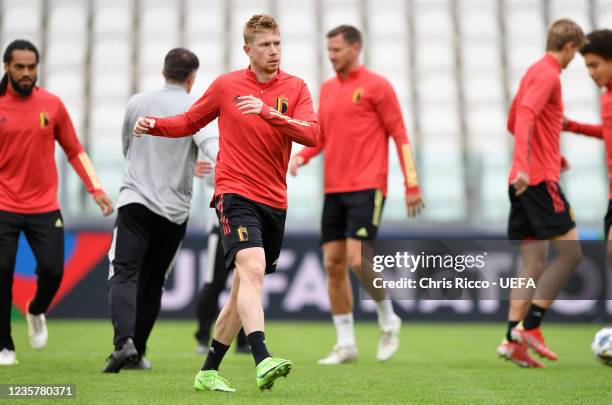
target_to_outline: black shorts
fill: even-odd
[[[43,213],[35,213],[29,214],[0,211],[0,275],[4,270],[13,274],[16,261],[20,232],[23,232],[25,236],[37,262],[37,276],[39,271],[50,272],[57,276],[62,276],[64,267],[64,229],[63,218],[59,210]]]
[[[286,210],[273,208],[256,202],[236,194],[223,194],[215,197],[215,207],[218,218],[224,252],[226,269],[230,270],[235,267],[234,262],[236,254],[239,250],[254,247],[262,247],[265,253],[266,265],[266,275],[275,271],[283,242]]]
[[[609,200],[608,208],[605,216],[604,223],[604,240],[607,240],[609,235],[610,227],[612,227],[612,200]]]
[[[511,205],[508,227],[508,236],[510,240],[522,240],[531,238],[542,239],[550,239],[563,235],[575,227],[574,216],[571,208],[557,182],[545,181],[533,186],[529,186],[525,192],[517,197],[513,186],[509,186],[509,194]]]
[[[375,189],[370,189],[353,192],[335,193],[325,194],[322,218],[321,242],[324,243],[348,238],[362,240],[372,240],[376,238],[382,214],[385,198],[381,190]]]

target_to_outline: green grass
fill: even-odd
[[[502,403],[541,404],[612,403],[612,368],[598,364],[591,355],[590,342],[599,325],[546,325],[545,332],[548,340],[559,356],[559,361],[541,370],[523,369],[496,358],[495,349],[500,340],[504,325],[405,323],[402,332],[402,348],[392,360],[382,365],[374,359],[378,332],[375,323],[359,323],[356,330],[360,354],[358,363],[334,367],[317,366],[316,360],[325,355],[335,341],[332,323],[269,323],[266,330],[268,346],[278,355],[284,356],[294,361],[294,368],[288,378],[278,380],[272,391],[260,393],[255,386],[254,364],[250,355],[237,355],[230,351],[221,367],[221,372],[239,392],[232,394],[196,392],[193,388],[193,379],[204,359],[194,354],[195,342],[192,337],[195,326],[193,322],[158,322],[149,343],[149,357],[154,370],[146,372],[124,371],[113,376],[99,373],[111,349],[112,331],[110,322],[79,321],[72,322],[51,320],[49,324],[50,338],[48,347],[39,352],[28,347],[26,322],[13,321],[13,333],[20,365],[0,368],[0,384],[77,384],[77,403],[160,403],[289,403]]]

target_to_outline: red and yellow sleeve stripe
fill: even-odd
[[[78,156],[78,159],[85,171],[85,173],[93,188],[93,190],[102,190],[102,185],[96,173],[92,163],[89,157],[85,152],[81,152]]]
[[[298,120],[287,116],[280,113],[273,108],[270,107],[269,114],[273,116],[281,118],[285,120],[290,123],[293,123],[298,125],[307,126],[311,126],[309,125],[311,124],[306,121]]]
[[[409,143],[406,143],[401,146],[402,155],[404,163],[404,167],[403,167],[407,185],[407,189],[412,189],[419,186],[419,182],[416,167],[413,156],[411,148]]]

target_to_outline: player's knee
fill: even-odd
[[[254,260],[245,262],[243,266],[241,266],[238,269],[241,283],[247,283],[251,285],[262,285],[265,272],[265,266],[257,261]]]
[[[345,272],[347,267],[346,262],[343,258],[339,256],[327,255],[324,259],[324,266],[326,270],[330,277],[333,277],[341,275]]]
[[[63,276],[64,267],[63,266],[63,259],[61,258],[48,257],[40,259],[37,264],[38,268],[38,276],[43,277],[49,279],[57,279],[61,280]]]
[[[536,274],[541,275],[545,270],[549,264],[547,259],[545,258],[541,258],[543,259],[534,260],[531,264],[531,266]]]
[[[110,267],[109,272],[109,282],[119,281],[126,282],[137,282],[138,280],[140,266],[138,262],[127,260],[115,259]]]
[[[339,289],[347,283],[348,279],[347,268],[341,268],[343,269],[338,268],[337,271],[328,272],[328,287],[334,290]]]
[[[265,273],[265,269],[256,267],[249,272],[247,277],[249,284],[253,287],[261,287],[263,284],[264,277]]]
[[[582,250],[579,243],[567,243],[567,246],[560,250],[560,253],[567,265],[574,267],[577,267],[580,263],[582,259],[583,255]]]
[[[61,285],[63,274],[59,274],[55,273],[53,274],[45,273],[38,276],[38,285],[44,285],[47,291],[57,291]]]

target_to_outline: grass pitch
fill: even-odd
[[[42,352],[29,348],[25,321],[17,319],[13,321],[13,332],[19,365],[10,367],[0,367],[0,384],[76,384],[77,401],[67,403],[99,404],[249,403],[282,404],[293,403],[445,403],[596,404],[612,404],[612,368],[597,363],[590,352],[590,341],[601,325],[545,325],[545,332],[549,345],[560,355],[557,363],[546,362],[547,369],[523,369],[497,358],[494,352],[504,330],[504,324],[403,323],[401,349],[392,360],[383,364],[374,360],[379,330],[374,323],[357,323],[356,330],[360,357],[357,363],[339,366],[318,366],[315,361],[327,354],[335,340],[332,323],[269,323],[266,328],[267,344],[274,354],[291,359],[295,366],[287,379],[279,379],[271,392],[259,392],[256,387],[253,359],[250,355],[237,355],[232,348],[226,357],[220,371],[238,391],[234,394],[196,392],[193,387],[193,380],[204,358],[195,354],[194,322],[158,321],[150,339],[148,357],[154,366],[152,371],[124,371],[115,375],[101,374],[105,359],[112,349],[112,329],[109,321],[55,321],[51,318],[48,323],[50,337],[48,346]]]

